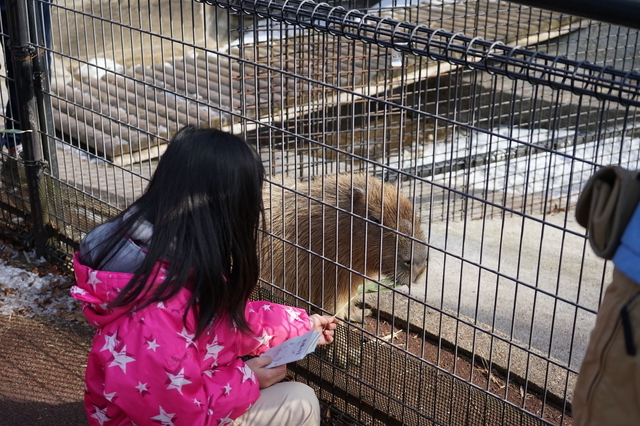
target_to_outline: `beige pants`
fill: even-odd
[[[234,420],[230,425],[239,426],[283,425],[290,426],[318,426],[320,422],[320,411],[319,402],[313,390],[307,385],[296,382],[282,382],[261,390],[259,398],[246,413]]]
[[[592,331],[589,344],[577,379],[572,408],[574,426],[615,426],[640,425],[640,285],[614,269],[613,280],[608,287],[598,314],[595,327]]]

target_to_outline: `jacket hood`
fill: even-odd
[[[129,218],[132,213],[133,209],[126,212],[122,217],[118,217],[113,221],[107,222],[95,228],[81,241],[79,249],[79,258],[84,265],[94,268],[115,272],[134,273],[140,266],[146,257],[153,234],[153,225],[147,221],[140,219],[127,231],[127,235],[121,237],[121,243],[112,249],[99,263],[96,257],[102,250],[101,244],[115,233],[122,232],[123,221]]]
[[[101,328],[121,316],[129,314],[132,310],[131,306],[127,306],[115,308],[108,308],[107,304],[115,299],[120,292],[133,278],[133,274],[127,273],[95,270],[83,264],[80,258],[79,253],[75,253],[73,259],[75,278],[76,276],[76,285],[71,288],[71,296],[83,303],[83,312],[90,323],[97,328]],[[155,281],[160,283],[163,278],[162,269],[159,269]]]

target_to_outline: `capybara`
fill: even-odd
[[[316,306],[355,322],[362,322],[362,310],[350,309],[350,302],[367,277],[378,278],[390,277],[398,285],[408,285],[426,269],[427,252],[423,233],[413,204],[393,186],[365,173],[345,174],[318,176],[307,181],[287,179],[277,175],[270,177],[272,184],[266,183],[263,196],[265,207],[265,233],[262,237],[261,266],[261,278]]]

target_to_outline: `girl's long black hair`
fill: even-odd
[[[133,304],[141,295],[146,295],[144,306],[169,299],[185,286],[193,286],[193,293],[184,316],[185,322],[189,312],[194,312],[197,320],[197,336],[219,315],[227,314],[241,332],[248,333],[250,329],[245,317],[245,306],[257,282],[259,273],[258,246],[258,228],[263,217],[262,186],[264,178],[264,168],[256,151],[243,139],[223,131],[186,126],[174,136],[156,169],[144,194],[119,216],[123,218],[122,228],[102,243],[95,261],[98,265],[106,261],[105,256],[121,243],[123,238],[139,220],[146,220],[153,224],[154,229],[147,256],[128,284],[110,305],[114,307]],[[151,290],[147,284],[152,281],[157,270],[156,263],[167,260],[166,280]]]

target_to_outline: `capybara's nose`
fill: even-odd
[[[418,279],[423,273],[426,269],[426,260],[424,261],[418,262],[414,261],[412,265],[412,281],[413,283],[417,283]]]

